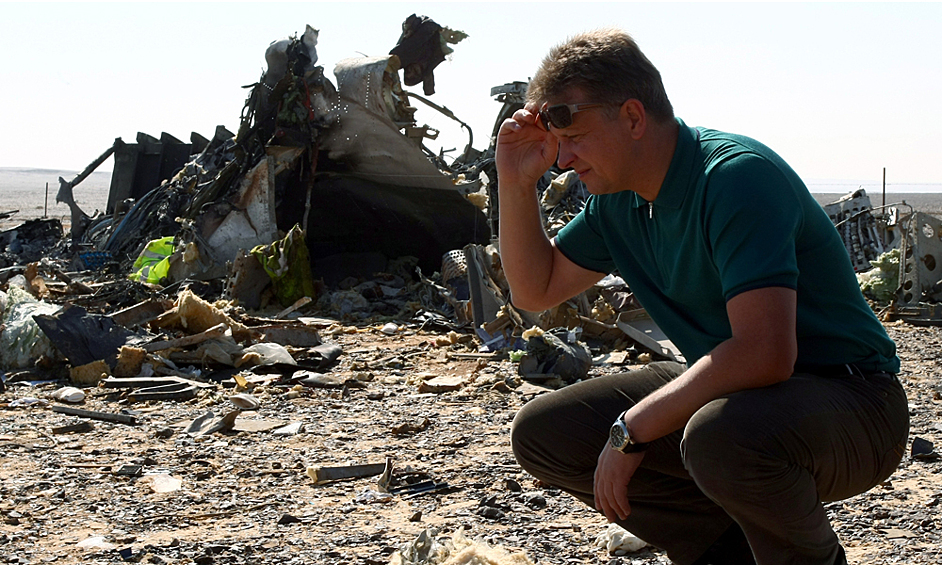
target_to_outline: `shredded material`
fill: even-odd
[[[450,540],[439,542],[429,530],[425,530],[413,541],[405,545],[390,558],[390,565],[535,565],[523,552],[511,553],[504,548],[492,546],[481,541],[468,539],[464,534],[463,529],[458,529]]]

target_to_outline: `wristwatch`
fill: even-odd
[[[648,447],[648,443],[636,442],[632,437],[630,429],[624,421],[626,410],[620,414],[610,429],[610,434],[609,443],[611,448],[624,453],[631,453],[644,451]]]

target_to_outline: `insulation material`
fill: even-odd
[[[231,330],[234,338],[239,341],[250,338],[253,333],[251,329],[232,319],[217,307],[202,299],[188,290],[184,290],[178,295],[176,308],[157,319],[156,324],[162,328],[178,326],[192,334],[203,332],[221,323],[226,324]]]
[[[139,375],[146,357],[146,351],[142,348],[130,346],[122,346],[119,350],[117,361],[114,372],[114,375],[118,377],[134,377]]]
[[[26,291],[11,285],[6,296],[6,305],[2,319],[3,329],[0,335],[0,367],[21,369],[31,367],[40,356],[54,357],[56,353],[54,346],[33,319],[33,315],[51,315],[60,309],[58,305],[37,301]]]
[[[106,362],[102,360],[98,360],[88,364],[74,367],[70,371],[70,378],[73,383],[83,385],[96,385],[101,380],[111,375],[110,368]]]
[[[404,545],[399,551],[392,555],[389,565],[535,565],[522,551],[513,553],[501,547],[496,547],[477,540],[469,540],[464,534],[463,529],[459,529],[450,540],[441,543],[426,529],[413,541]]]

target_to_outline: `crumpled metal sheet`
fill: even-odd
[[[231,200],[233,209],[206,239],[217,261],[233,261],[239,251],[270,243],[276,239],[278,234],[275,212],[273,161],[272,157],[264,157],[243,179],[237,192]]]
[[[399,85],[398,74],[391,70],[389,57],[344,59],[336,65],[334,72],[338,79],[338,99],[327,119],[330,127],[319,143],[321,151],[327,151],[328,158],[359,178],[390,185],[456,191],[455,184],[424,155],[417,143],[400,132],[400,124],[405,124],[405,109],[401,100],[396,100]],[[397,120],[402,119],[399,123],[394,122],[390,112]]]

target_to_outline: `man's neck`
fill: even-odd
[[[632,190],[648,202],[653,202],[657,197],[669,170],[677,144],[679,132],[679,124],[673,119],[663,123],[652,122],[646,134],[635,170],[637,174],[632,180]]]

